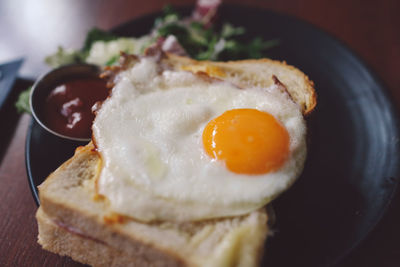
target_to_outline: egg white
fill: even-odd
[[[93,127],[93,135],[104,165],[98,183],[99,192],[110,200],[110,208],[115,212],[145,221],[158,220],[189,221],[245,214],[264,205],[292,184],[301,172],[304,164],[306,153],[305,137],[306,129],[303,117],[299,107],[274,85],[268,88],[251,88],[241,89],[228,82],[220,81],[210,82],[189,72],[165,70],[160,73],[155,61],[150,58],[143,58],[137,65],[121,74],[111,96],[103,104],[96,117]],[[221,161],[210,158],[203,150],[202,133],[207,123],[227,110],[240,108],[251,108],[270,113],[284,125],[290,136],[290,156],[283,166],[276,172],[259,175],[236,174],[228,170]]]

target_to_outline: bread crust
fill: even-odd
[[[62,256],[68,256],[76,261],[93,266],[128,266],[136,267],[139,266],[164,266],[173,267],[184,266],[182,262],[176,261],[172,259],[168,261],[164,259],[163,260],[147,259],[143,256],[132,256],[105,243],[90,237],[76,234],[58,225],[44,212],[42,208],[39,208],[36,214],[40,233],[38,243],[41,244],[44,249]]]
[[[220,62],[208,61],[197,61],[189,58],[167,53],[167,61],[175,68],[185,66],[187,70],[191,70],[186,66],[193,66],[192,70],[196,70],[196,67],[200,67],[214,66],[220,68],[220,71],[208,73],[210,76],[227,80],[231,80],[231,78],[228,74],[236,74],[241,75],[242,71],[249,72],[249,67],[257,66],[256,75],[255,76],[261,84],[266,87],[270,86],[274,81],[273,76],[276,76],[285,86],[294,101],[299,104],[305,116],[310,114],[316,106],[317,102],[317,95],[314,86],[314,82],[305,74],[297,68],[282,61],[274,60],[266,58],[260,59],[252,59],[233,61]],[[258,85],[254,79],[243,85]]]

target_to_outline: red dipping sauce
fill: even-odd
[[[106,86],[106,82],[98,78],[84,78],[80,79],[70,80],[57,86],[51,90],[45,101],[43,112],[43,119],[45,124],[52,130],[63,135],[78,138],[91,138],[91,127],[94,119],[94,115],[92,111],[92,107],[96,102],[105,100],[107,98],[109,91]]]

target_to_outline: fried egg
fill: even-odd
[[[184,70],[161,70],[154,58],[144,57],[131,68],[119,74],[111,95],[102,105],[93,124],[93,137],[102,161],[102,169],[97,182],[98,192],[109,200],[110,209],[114,212],[144,221],[164,220],[171,221],[193,221],[246,214],[265,205],[292,184],[302,171],[306,154],[306,127],[300,108],[289,96],[275,85],[265,88],[258,87],[240,88],[230,82],[208,79]]]

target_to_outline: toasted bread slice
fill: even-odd
[[[95,178],[98,173],[100,160],[91,143],[87,146],[78,148],[74,156],[51,174],[39,188],[41,205],[37,213],[37,218],[39,226],[39,243],[47,250],[63,255],[67,255],[78,261],[95,266],[257,266],[267,233],[267,215],[264,209],[255,211],[245,216],[212,220],[201,222],[173,223],[169,222],[143,223],[113,214],[108,209],[106,200],[96,197],[93,184]]]
[[[47,250],[63,255],[67,255],[80,262],[96,266],[256,266],[259,262],[268,230],[267,223],[267,214],[264,208],[252,212],[246,215],[195,222],[160,222],[144,223],[112,213],[109,209],[107,199],[98,197],[95,188],[95,182],[101,170],[101,160],[92,143],[78,149],[73,157],[53,172],[39,188],[41,206],[36,214],[39,226],[39,243]],[[273,60],[251,60],[231,62],[200,62],[169,54],[162,56],[161,63],[175,69],[179,69],[207,75],[208,77],[230,81],[240,87],[258,86],[267,87],[274,83],[280,85],[300,107],[304,115],[310,114],[317,103],[312,81],[298,69]],[[120,68],[110,70],[116,72],[125,69]]]
[[[203,72],[208,74],[209,76],[229,81],[244,88],[252,86],[268,87],[277,82],[275,78],[280,81],[283,86],[285,86],[292,99],[300,106],[304,115],[310,114],[315,107],[317,102],[317,97],[314,88],[314,83],[302,72],[298,69],[283,62],[269,59],[232,61],[224,62],[201,61],[197,61],[189,58],[177,56],[172,54],[167,54],[167,61],[171,63],[176,68],[186,70],[193,72]]]

